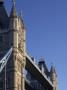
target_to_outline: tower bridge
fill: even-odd
[[[8,15],[4,5],[4,1],[2,0],[0,0],[0,90],[57,90],[57,77],[55,68],[52,65],[50,71],[48,69],[46,64],[44,60],[39,61],[39,62],[37,65],[34,61],[34,60],[35,59],[30,56],[29,55],[26,51],[26,32],[24,24],[22,17],[17,15],[15,3],[15,1],[13,0],[13,2],[11,12],[9,17]]]

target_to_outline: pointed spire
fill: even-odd
[[[21,9],[20,16],[21,18],[22,16],[22,11]]]
[[[16,13],[16,4],[15,0],[12,0],[13,5],[11,10],[10,17],[14,17],[17,16]]]
[[[53,83],[56,79],[57,77],[56,71],[54,66],[52,64],[50,72],[50,79]]]
[[[56,71],[54,66],[52,64],[50,72],[53,73],[55,73],[56,75]]]
[[[50,79],[53,84],[54,88],[53,86],[53,90],[57,90],[57,74],[54,66],[52,64],[50,72]]]

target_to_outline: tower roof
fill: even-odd
[[[11,10],[10,17],[14,17],[17,16],[16,9],[16,5],[14,4],[16,4],[15,0],[12,0],[13,5]]]
[[[53,73],[55,73],[56,75],[56,71],[54,66],[52,64],[50,72]]]
[[[42,57],[39,62],[39,64],[45,64],[45,61]]]
[[[3,0],[0,0],[0,4],[3,4]]]

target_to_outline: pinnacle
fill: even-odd
[[[12,0],[13,5],[15,6],[16,2],[16,0]]]
[[[16,16],[16,9],[15,0],[12,0],[13,5],[12,8],[10,16],[12,17]]]
[[[55,67],[52,65],[51,68],[51,72],[56,73]]]

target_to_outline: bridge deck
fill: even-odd
[[[47,78],[45,74],[43,74],[39,68],[34,62],[28,54],[26,52],[26,68],[35,78],[36,79],[41,83],[43,87],[47,88],[47,86],[49,90],[53,90],[53,85],[49,79]]]

